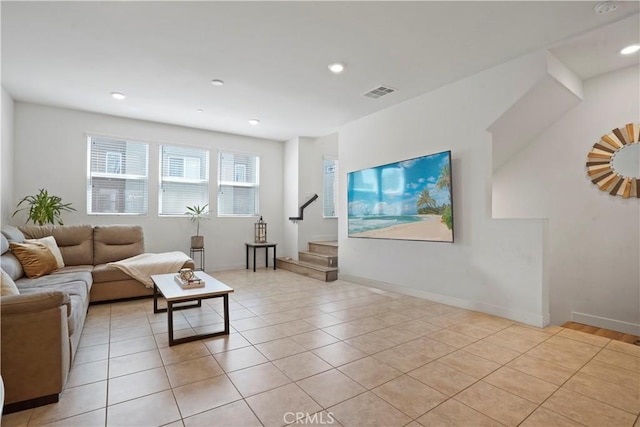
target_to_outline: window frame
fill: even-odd
[[[186,211],[182,213],[162,213],[164,183],[206,184],[207,201],[205,203],[199,202],[200,206],[209,205],[209,213],[211,200],[210,193],[211,182],[210,175],[211,162],[210,164],[210,152],[212,151],[207,148],[198,146],[191,146],[167,143],[158,143],[158,198],[157,215],[162,218],[173,217],[189,217]],[[205,158],[206,166],[206,178],[188,178],[187,175],[188,164],[187,159],[194,159],[198,160],[198,169],[202,168],[201,158],[193,156],[172,154],[167,154],[167,163],[172,159],[182,159],[182,176],[163,176],[163,147],[169,147],[177,149],[181,148],[189,150],[201,150]],[[169,165],[166,166],[170,169]]]
[[[217,153],[218,157],[218,191],[216,213],[217,217],[222,218],[235,218],[233,217],[243,218],[256,217],[260,216],[260,156],[254,153],[228,150],[219,149]],[[221,206],[220,199],[220,195],[222,191],[222,187],[245,188],[255,188],[254,199],[255,213],[237,213],[225,214],[220,212]],[[223,154],[251,156],[255,162],[255,182],[247,182],[247,174],[246,165],[241,166],[245,166],[244,175],[244,181],[222,181],[222,170],[221,163]],[[234,164],[234,168],[233,173],[235,179],[236,176],[236,167],[239,164]]]
[[[149,155],[150,143],[136,139],[109,135],[91,134],[85,134],[87,142],[87,161],[86,165],[87,175],[86,189],[85,194],[86,198],[85,202],[86,211],[88,216],[147,216],[149,213]],[[146,201],[144,204],[147,209],[143,212],[93,212],[92,207],[94,196],[93,182],[94,178],[115,179],[129,181],[146,181],[146,192],[145,190]],[[92,153],[93,153],[92,146],[93,139],[109,140],[114,141],[122,141],[128,143],[140,144],[144,146],[145,156],[144,163],[145,175],[124,173],[122,167],[122,154],[112,151],[105,150],[105,163],[104,172],[93,172],[91,169]],[[107,159],[109,154],[119,154],[119,172],[108,172],[108,163]]]

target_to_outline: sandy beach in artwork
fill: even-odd
[[[396,239],[419,240],[452,241],[452,231],[448,229],[446,225],[441,220],[441,216],[437,215],[425,215],[428,219],[421,221],[396,225],[389,227],[357,233],[353,233],[348,236],[353,237],[386,238]]]

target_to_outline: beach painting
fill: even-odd
[[[454,242],[451,173],[451,151],[446,151],[416,158],[348,173],[347,195],[348,199],[348,237],[359,238],[392,239],[449,242]]]

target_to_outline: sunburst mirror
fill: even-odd
[[[602,136],[600,140],[592,148],[587,157],[587,172],[593,184],[612,195],[627,198],[633,197],[640,198],[640,123],[629,123],[623,127],[613,130],[610,134]]]

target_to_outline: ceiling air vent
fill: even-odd
[[[385,96],[392,93],[396,91],[396,89],[386,86],[379,86],[363,94],[363,96],[375,99]]]

